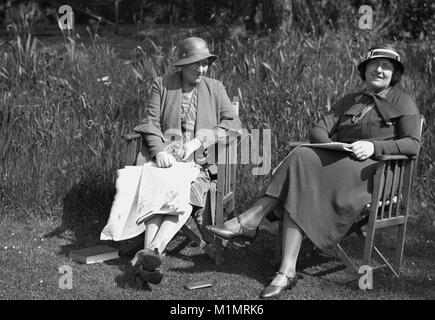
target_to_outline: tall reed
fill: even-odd
[[[113,195],[116,170],[123,165],[124,145],[120,136],[133,128],[143,116],[152,78],[169,70],[175,53],[175,45],[185,34],[171,34],[171,40],[163,42],[164,37],[148,39],[137,47],[128,61],[119,58],[112,46],[97,38],[87,47],[74,38],[66,38],[63,47],[47,47],[31,36],[22,39],[18,34],[14,40],[0,46],[0,195],[3,209],[21,207],[50,214],[73,207],[97,215],[107,216]],[[252,37],[244,39],[211,39],[212,45],[219,58],[215,66],[210,70],[211,76],[222,80],[230,97],[239,95],[241,99],[240,118],[248,129],[272,129],[272,169],[289,151],[287,141],[305,139],[309,129],[335,101],[346,93],[361,89],[362,84],[355,67],[369,46],[378,39],[359,34],[326,32],[321,38],[314,38],[295,32],[284,39],[277,37]],[[414,203],[415,212],[434,213],[434,152],[432,135],[435,94],[433,90],[434,43],[400,43],[396,45],[402,49],[406,57],[407,72],[402,85],[416,100],[427,121],[423,136],[424,143],[416,179]],[[269,176],[251,176],[251,170],[255,165],[239,165],[237,209],[241,210],[260,194],[267,183]]]

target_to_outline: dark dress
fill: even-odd
[[[350,143],[360,140],[366,140],[374,142],[375,154],[365,161],[356,160],[347,152],[305,147],[296,147],[274,172],[271,182],[266,191],[267,195],[280,199],[286,212],[318,248],[325,251],[332,251],[337,242],[344,236],[365,205],[370,202],[376,165],[376,157],[383,154],[417,154],[420,146],[420,115],[415,103],[408,95],[393,87],[377,95],[369,95],[360,92],[348,95],[339,100],[311,131],[311,142],[318,143],[337,141]],[[375,106],[361,117],[361,112],[369,105]]]

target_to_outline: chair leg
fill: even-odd
[[[336,247],[335,251],[337,255],[343,262],[351,272],[357,275],[359,274],[358,272],[359,270],[351,260],[339,244],[337,244]]]
[[[216,237],[215,240],[215,245],[214,256],[215,264],[217,265],[221,265],[222,263],[222,244],[221,239],[220,239]]]
[[[182,233],[199,246],[210,258],[214,259],[215,255],[215,253],[213,249],[202,239],[186,224],[181,228]]]
[[[368,230],[366,234],[365,245],[364,243],[363,263],[364,265],[368,265],[370,262],[373,250],[375,231],[374,225],[370,225],[370,223],[369,222]]]
[[[216,195],[217,191],[215,192],[211,192],[212,195],[210,199],[211,201],[211,206],[212,210],[215,210],[213,225],[219,225],[223,224],[223,217],[224,213],[223,206],[222,202],[217,201],[218,195]],[[222,262],[222,240],[219,238],[215,236],[214,239],[215,264],[219,266]]]
[[[403,225],[399,225],[398,229],[397,244],[395,254],[395,258],[394,265],[396,273],[396,275],[399,279],[401,272],[401,267],[403,255],[404,246],[405,242],[405,234],[406,228],[404,224]]]

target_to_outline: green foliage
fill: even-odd
[[[236,26],[256,32],[274,32],[281,29],[287,31],[291,29],[310,34],[321,35],[328,30],[357,30],[359,18],[363,15],[357,11],[363,5],[370,5],[374,15],[373,26],[377,33],[385,36],[399,38],[435,38],[435,2],[428,0],[384,0],[380,1],[374,0],[363,1],[357,0],[336,1],[332,0],[216,0],[212,2],[205,0],[130,0],[119,2],[119,20],[121,24],[136,24],[145,28],[158,24],[185,25],[212,25],[218,28],[217,32],[225,32],[232,27]],[[9,12],[6,24],[13,23],[18,26],[18,30],[22,36],[27,31],[33,32],[35,25],[41,25],[55,21],[57,14],[57,8],[65,3],[61,0],[55,0],[50,2],[30,0],[15,0]],[[95,0],[71,0],[66,3],[74,9],[76,24],[89,24],[97,15],[111,22],[115,22],[115,1]]]
[[[149,74],[140,79],[135,76],[130,65],[124,65],[112,48],[103,42],[96,41],[94,45],[87,48],[77,45],[74,39],[69,38],[62,49],[53,49],[29,45],[23,46],[21,38],[17,36],[17,40],[2,48],[2,70],[0,116],[1,122],[1,195],[3,204],[20,203],[25,205],[49,208],[54,204],[61,205],[63,198],[74,185],[79,184],[91,175],[99,178],[92,181],[101,186],[102,192],[110,192],[112,188],[112,176],[121,163],[121,134],[129,130],[141,115],[143,104],[146,99],[148,85],[153,75]],[[35,43],[35,39],[29,38],[26,43]],[[92,201],[100,201],[99,197],[94,197]]]

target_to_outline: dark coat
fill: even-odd
[[[414,155],[418,153],[420,145],[420,114],[416,105],[410,96],[394,86],[384,98],[377,96],[369,96],[362,93],[353,93],[345,96],[341,99],[332,107],[330,111],[311,131],[311,141],[321,143],[334,141],[351,143],[360,140],[368,140],[374,143],[375,152],[374,157],[384,154],[400,154]],[[375,108],[359,121],[355,123],[352,122],[352,118],[359,115],[364,106],[374,101],[375,103]]]
[[[356,160],[347,152],[305,147],[295,148],[276,170],[265,194],[282,200],[282,207],[276,213],[288,214],[318,248],[327,251],[333,251],[336,244],[347,232],[365,206],[370,202],[373,189],[373,180],[377,162],[376,157],[382,154],[402,153],[412,155],[417,154],[420,144],[420,116],[417,108],[410,96],[393,87],[384,97],[375,97],[376,106],[366,113],[364,117],[358,117],[365,108],[373,102],[373,98],[360,93],[350,94],[339,100],[311,131],[311,142],[324,143],[334,141],[351,143],[360,140],[368,140],[374,143],[375,155],[363,161]],[[351,121],[355,115],[358,120]]]

